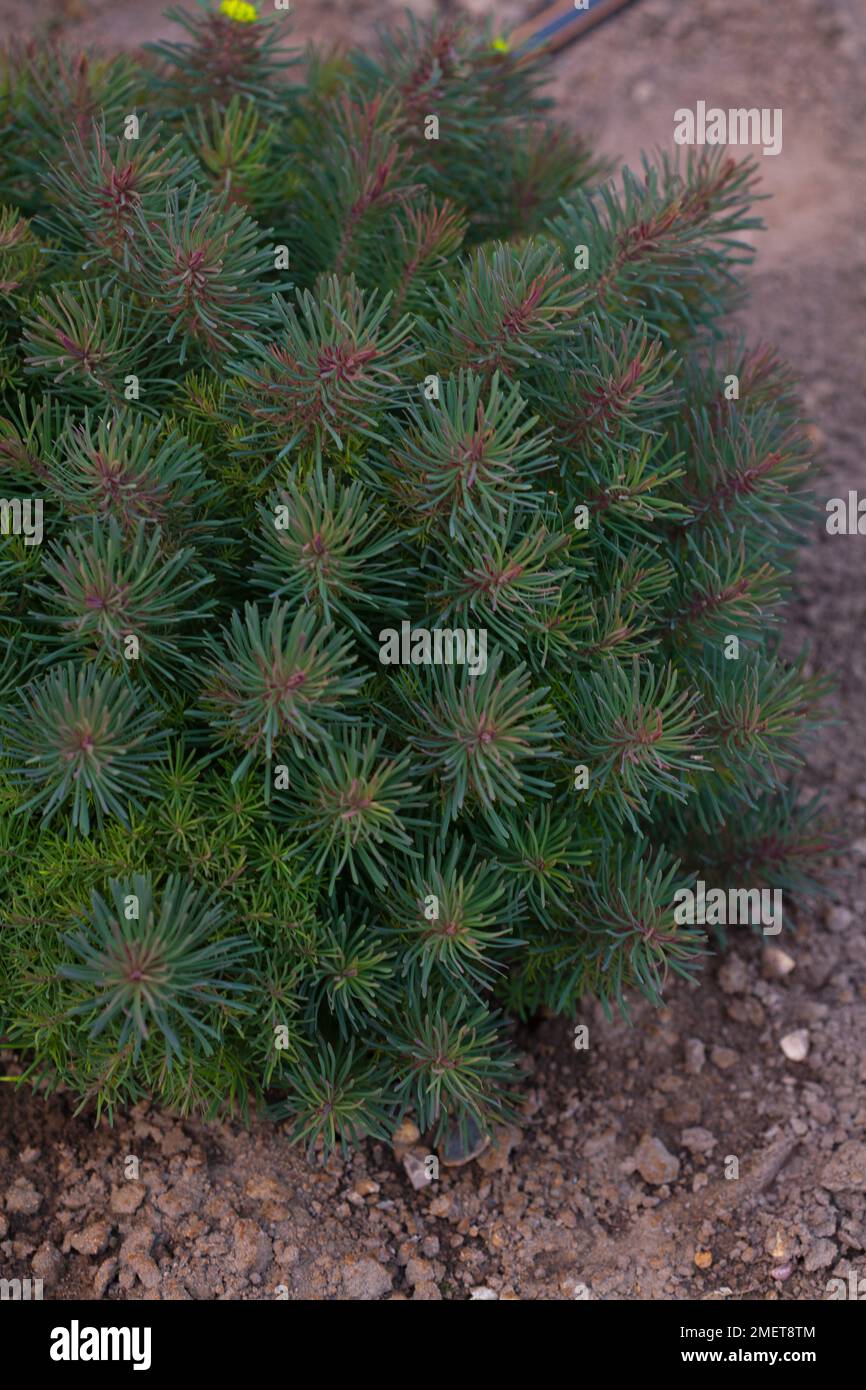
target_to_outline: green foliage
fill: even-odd
[[[402,811],[415,788],[406,778],[410,763],[407,752],[394,759],[382,755],[383,734],[360,742],[356,729],[340,729],[324,746],[321,757],[312,751],[305,759],[294,789],[300,804],[290,800],[287,809],[289,822],[307,835],[297,852],[314,855],[316,871],[329,865],[331,891],[343,867],[348,866],[353,883],[357,883],[359,867],[376,887],[385,892],[389,885],[389,862],[380,847],[403,854],[412,852],[412,843]]]
[[[368,630],[355,613],[355,609],[401,610],[406,569],[398,570],[395,553],[400,537],[386,527],[386,514],[359,482],[339,484],[332,469],[324,476],[320,466],[305,478],[291,481],[270,496],[267,505],[260,507],[259,554],[254,565],[252,583],[276,597],[315,607],[326,624],[338,619],[352,627],[360,638],[369,640]]]
[[[36,788],[35,794],[17,808],[20,813],[40,807],[45,822],[59,809],[67,807],[71,829],[88,835],[92,808],[99,819],[111,814],[128,824],[127,806],[138,807],[137,794],[153,791],[147,764],[158,758],[166,742],[165,732],[157,727],[158,715],[154,710],[139,709],[135,697],[123,681],[109,674],[100,676],[95,664],[81,667],[70,664],[51,672],[46,678],[25,688],[21,704],[3,712],[3,752],[22,760],[11,775]]]
[[[199,598],[199,591],[213,580],[195,561],[193,548],[178,550],[166,557],[160,529],[139,521],[132,533],[126,535],[113,516],[103,521],[94,515],[89,527],[69,528],[67,544],[55,543],[42,561],[46,581],[30,586],[49,611],[33,614],[34,620],[50,630],[37,638],[50,648],[44,659],[53,660],[73,656],[91,659],[121,672],[128,681],[134,671],[142,682],[166,685],[179,678],[191,678],[194,653],[202,648],[201,624],[214,602]],[[131,655],[138,648],[144,661]]]
[[[254,947],[244,939],[211,941],[219,925],[222,911],[202,890],[173,876],[166,881],[158,906],[149,877],[134,874],[129,884],[109,880],[110,904],[94,892],[90,913],[67,943],[80,963],[60,966],[59,976],[76,982],[85,997],[71,1008],[72,1016],[81,1015],[91,1024],[91,1037],[116,1024],[118,1051],[132,1039],[135,1056],[154,1029],[165,1039],[168,1064],[184,1055],[176,1030],[176,1022],[185,1025],[206,1055],[219,1032],[203,1018],[208,1006],[220,1004],[223,990],[230,995],[249,988],[229,977]]]
[[[210,365],[233,347],[238,335],[266,324],[270,316],[265,275],[270,262],[257,225],[238,205],[229,203],[226,196],[203,198],[192,184],[183,199],[176,191],[168,194],[161,215],[155,220],[138,208],[138,235],[147,242],[147,255],[141,261],[138,276],[142,290],[163,321],[171,324],[165,341],[170,343],[177,337],[180,345],[179,362],[184,365],[192,343],[200,346],[201,358]]]
[[[175,112],[188,110],[190,103],[215,103],[224,108],[238,95],[247,97],[264,107],[276,107],[292,95],[292,89],[283,79],[284,72],[298,60],[281,49],[286,27],[286,13],[259,15],[259,6],[233,6],[243,12],[238,19],[225,11],[233,5],[214,5],[205,0],[197,0],[199,14],[179,7],[168,10],[166,16],[185,31],[186,37],[179,42],[161,42],[150,47],[161,63],[154,83],[164,102]],[[243,13],[251,8],[255,18],[253,22],[246,22]]]
[[[254,762],[264,761],[267,778],[275,755],[297,748],[303,756],[303,741],[326,738],[326,722],[348,717],[342,708],[366,677],[348,673],[352,663],[351,641],[318,622],[314,610],[299,607],[290,619],[290,605],[276,601],[264,619],[256,605],[246,604],[243,619],[234,611],[222,644],[215,646],[214,660],[203,684],[203,712],[217,741],[240,749],[245,753],[233,776],[241,777]]]
[[[70,131],[67,161],[45,170],[44,179],[49,205],[42,218],[56,230],[59,244],[64,253],[86,256],[85,268],[99,265],[109,272],[115,266],[127,272],[133,264],[141,271],[143,254],[150,249],[149,239],[139,236],[139,216],[150,222],[164,207],[167,190],[180,188],[189,182],[195,171],[194,159],[183,152],[178,136],[146,129],[135,142],[118,134],[110,138],[102,117],[83,133],[77,128]]]
[[[26,1079],[112,1113],[148,1094],[186,1113],[268,1104],[299,1141],[331,1147],[389,1134],[407,1111],[432,1134],[492,1126],[512,1113],[516,1070],[507,1019],[545,1007],[572,1016],[593,997],[622,1010],[636,991],[658,1004],[673,977],[693,984],[708,947],[703,930],[676,922],[673,895],[695,879],[806,889],[832,842],[791,779],[823,685],[778,651],[793,548],[808,514],[809,455],[790,378],[770,350],[723,339],[719,319],[738,297],[751,234],[754,168],[715,150],[608,181],[580,138],[548,121],[537,70],[448,18],[384,37],[377,56],[311,57],[300,86],[280,15],[206,1],[143,61],[16,49],[0,57],[0,1035],[24,1057]],[[45,505],[39,541],[18,523],[35,498]]]
[[[406,396],[405,376],[415,359],[405,346],[411,324],[405,319],[392,329],[386,326],[388,303],[360,290],[352,277],[342,282],[334,275],[317,287],[318,293],[302,290],[295,305],[282,297],[275,301],[277,321],[271,341],[249,339],[249,359],[237,365],[237,405],[242,417],[250,420],[255,451],[273,453],[274,442],[280,445],[276,458],[281,460],[294,446],[343,447],[345,436],[374,434],[383,405],[399,405]]]
[[[46,388],[80,403],[121,405],[123,401],[126,368],[146,347],[154,320],[152,314],[129,302],[124,290],[116,283],[112,289],[105,283],[95,281],[73,284],[39,294],[23,321],[22,348],[26,370],[44,378]]]
[[[221,504],[220,490],[203,471],[201,454],[180,431],[166,430],[162,422],[153,423],[139,414],[109,411],[97,416],[86,410],[80,418],[71,418],[46,462],[54,492],[70,518],[115,519],[126,537],[131,536],[140,521],[159,526],[162,543],[170,549],[185,540],[216,542],[221,526],[215,515]]]

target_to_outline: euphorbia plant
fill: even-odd
[[[0,538],[2,1030],[35,1082],[63,1084],[111,1111],[147,1093],[187,1111],[269,1098],[307,1141],[386,1135],[408,1110],[439,1136],[449,1120],[488,1129],[509,1112],[515,1087],[509,1020],[545,1007],[573,1016],[592,996],[623,1008],[631,990],[657,1001],[673,975],[693,980],[707,948],[703,929],[674,920],[674,892],[700,874],[793,886],[822,845],[788,778],[818,687],[775,648],[810,465],[790,381],[773,354],[718,337],[749,255],[753,168],[716,149],[611,180],[578,137],[548,120],[535,69],[448,20],[386,38],[379,56],[310,57],[304,69],[255,7],[230,1],[181,18],[186,37],[133,62],[15,48],[0,69],[0,459],[5,534]],[[41,543],[14,521],[39,504]]]

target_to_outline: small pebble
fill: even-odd
[[[788,953],[775,946],[769,946],[764,950],[762,958],[762,969],[765,976],[769,978],[780,979],[784,978],[795,969],[796,962]]]
[[[691,1038],[686,1040],[684,1049],[686,1069],[689,1074],[696,1075],[702,1071],[705,1062],[706,1052],[705,1045],[701,1040]]]
[[[394,1147],[410,1148],[420,1140],[420,1131],[415,1123],[408,1119],[404,1119],[394,1132],[391,1140]]]
[[[716,1067],[723,1070],[729,1069],[735,1065],[739,1059],[737,1053],[733,1050],[729,1048],[721,1046],[714,1046],[711,1051],[711,1060]]]
[[[825,922],[830,931],[837,933],[846,931],[854,920],[854,913],[842,906],[833,906],[825,912]]]
[[[782,1038],[780,1045],[785,1056],[792,1062],[801,1062],[805,1060],[809,1052],[809,1035],[806,1029],[798,1029]]]
[[[634,1155],[634,1163],[642,1178],[649,1184],[658,1186],[674,1181],[679,1173],[679,1160],[669,1152],[660,1139],[650,1135],[644,1135]]]

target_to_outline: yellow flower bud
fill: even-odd
[[[254,23],[258,18],[258,14],[254,5],[249,3],[245,0],[222,0],[220,7],[220,12],[230,19],[240,23]]]

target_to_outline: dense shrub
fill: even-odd
[[[0,491],[7,504],[0,538],[2,1030],[35,1082],[64,1085],[110,1111],[148,1093],[186,1111],[269,1098],[307,1141],[387,1133],[406,1110],[439,1135],[449,1118],[486,1128],[508,1112],[515,1081],[508,1020],[546,1008],[572,1016],[591,996],[623,1008],[630,990],[658,1001],[672,974],[692,980],[708,947],[704,928],[674,920],[674,892],[695,880],[796,887],[821,844],[789,778],[818,686],[777,654],[778,617],[805,500],[809,456],[788,377],[772,353],[719,337],[748,260],[754,169],[715,149],[611,179],[578,137],[548,121],[535,69],[448,22],[386,38],[379,57],[298,58],[278,43],[281,26],[234,2],[185,17],[186,39],[134,62],[15,48],[0,69]],[[477,637],[462,654],[454,632]]]

